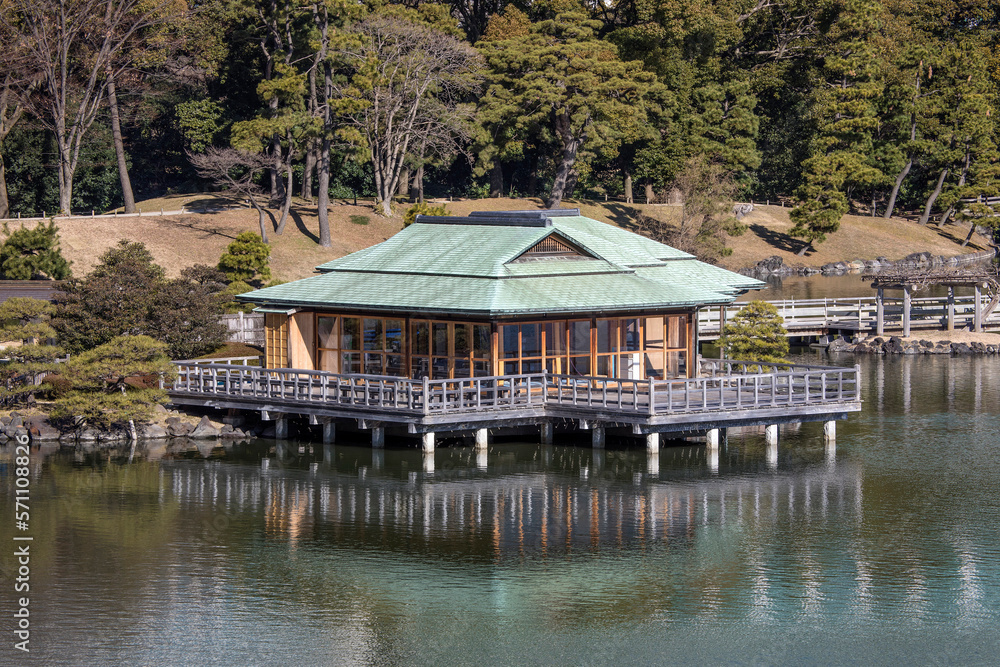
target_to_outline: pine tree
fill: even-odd
[[[168,356],[166,345],[147,336],[119,336],[104,344],[75,356],[65,366],[64,376],[71,384],[71,391],[57,399],[51,415],[57,418],[71,418],[94,427],[106,429],[126,426],[133,442],[137,436],[135,424],[150,421],[156,405],[167,402],[168,396],[159,386],[160,378],[170,381],[175,375],[175,369]]]
[[[225,276],[228,282],[242,282],[259,287],[271,280],[271,273],[269,265],[269,258],[270,246],[262,240],[258,234],[251,232],[243,232],[238,235],[235,240],[228,245],[226,250],[220,258],[218,268]]]
[[[20,280],[45,279],[62,280],[70,277],[70,264],[62,255],[59,243],[58,230],[53,219],[47,225],[40,221],[34,229],[23,227],[11,232],[6,222],[2,230],[8,236],[0,248],[0,279],[9,280]]]
[[[784,361],[789,351],[789,346],[783,321],[775,306],[763,300],[754,300],[745,305],[725,328],[719,343],[726,351],[728,358],[741,361],[750,361],[772,363]]]
[[[59,365],[55,361],[63,353],[60,347],[51,344],[56,335],[55,331],[48,322],[55,308],[49,302],[30,298],[13,297],[0,304],[0,339],[6,343],[3,354],[9,361],[0,367],[0,404],[18,402],[43,388],[44,376],[51,372],[58,372]]]
[[[840,220],[849,208],[849,191],[856,186],[873,186],[887,180],[874,161],[874,136],[879,124],[876,104],[883,90],[878,34],[883,20],[883,6],[874,0],[844,0],[821,50],[823,58],[814,96],[813,113],[817,127],[812,143],[810,156],[803,164],[805,182],[794,192],[799,205],[790,213],[794,226],[789,234],[806,239],[800,255],[838,229]]]

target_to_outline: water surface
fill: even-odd
[[[130,462],[118,454],[76,455],[34,449],[31,465],[31,660],[40,664],[563,664],[660,663],[801,664],[994,663],[1000,644],[1000,421],[997,411],[1000,366],[991,358],[862,358],[864,413],[839,424],[836,452],[825,449],[819,423],[783,430],[777,460],[769,457],[761,433],[732,433],[717,459],[700,447],[669,444],[654,461],[642,450],[508,443],[494,444],[484,459],[467,446],[445,447],[428,459],[415,449],[374,452],[366,448],[258,441],[228,448],[153,447]],[[13,545],[13,467],[8,446],[3,454],[0,538]],[[4,555],[4,638],[0,663],[12,663],[13,560]]]

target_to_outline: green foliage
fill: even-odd
[[[197,99],[178,104],[175,108],[177,123],[187,145],[187,148],[196,153],[204,152],[209,146],[214,145],[217,139],[226,128],[223,107],[215,101],[207,99]]]
[[[70,264],[62,255],[59,245],[58,230],[53,219],[47,225],[40,221],[34,229],[22,227],[12,232],[5,222],[2,230],[8,236],[0,248],[0,279],[9,280],[53,279],[62,280],[70,276]]]
[[[782,318],[773,305],[761,300],[754,300],[745,305],[726,326],[718,344],[725,348],[727,357],[736,361],[783,362],[789,351],[789,346]]]
[[[414,223],[418,215],[439,216],[446,216],[450,215],[447,209],[446,205],[442,204],[437,206],[433,206],[425,202],[418,202],[407,210],[404,216],[403,224],[404,228]]]
[[[160,377],[170,381],[176,374],[167,354],[167,345],[144,335],[126,335],[117,337],[104,344],[75,356],[64,367],[62,377],[70,382],[72,389],[56,400],[51,416],[58,418],[73,418],[95,427],[106,429],[123,426],[131,422],[147,422],[151,420],[156,404],[167,403],[167,393],[159,388]]]
[[[13,297],[0,304],[0,340],[6,343],[3,354],[9,361],[0,366],[0,403],[17,402],[42,388],[44,375],[57,369],[59,365],[54,361],[62,354],[62,349],[50,343],[56,334],[49,323],[54,307],[49,302],[30,298]]]
[[[235,240],[228,245],[225,253],[220,257],[218,268],[225,275],[227,282],[243,282],[259,287],[271,279],[271,272],[269,266],[269,258],[270,246],[264,242],[258,234],[251,232],[243,232],[238,235]]]
[[[223,291],[224,302],[223,307],[225,313],[234,314],[241,312],[248,313],[252,312],[255,306],[251,303],[240,302],[235,300],[235,296],[253,291],[255,288],[247,282],[237,280],[230,283]]]
[[[220,274],[207,267],[190,267],[176,280],[167,280],[163,269],[154,263],[152,256],[142,243],[123,241],[103,254],[100,262],[86,278],[73,280],[63,285],[56,299],[56,310],[52,322],[61,343],[74,355],[106,343],[116,337],[145,335],[169,344],[169,353],[176,358],[188,358],[214,348],[222,341],[224,330],[217,320],[222,311],[224,283]]]

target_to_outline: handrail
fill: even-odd
[[[842,403],[859,400],[859,367],[848,368],[789,364],[767,364],[727,360],[703,360],[702,368],[707,372],[702,377],[659,380],[612,378],[541,373],[431,380],[349,374],[299,369],[267,369],[242,365],[177,362],[178,376],[169,390],[175,393],[278,400],[335,407],[350,407],[420,416],[492,412],[514,409],[557,407],[586,412],[607,411],[654,416],[664,414],[741,410],[789,406]]]

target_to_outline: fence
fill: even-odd
[[[229,314],[221,316],[221,321],[228,329],[227,341],[263,347],[265,343],[264,320],[264,315],[260,313],[254,313],[248,314],[241,312],[236,314]]]

